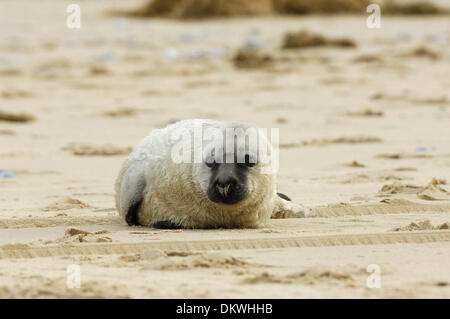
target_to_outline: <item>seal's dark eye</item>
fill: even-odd
[[[212,157],[208,157],[205,162],[206,166],[210,168],[212,168],[216,166],[217,164],[214,158]]]
[[[238,165],[249,167],[252,167],[256,165],[256,161],[253,157],[248,154],[246,154],[245,157],[245,162],[243,163],[238,163]]]

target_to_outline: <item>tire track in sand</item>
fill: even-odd
[[[131,254],[142,253],[150,249],[174,250],[187,251],[205,251],[251,249],[266,249],[300,247],[312,247],[335,246],[389,244],[404,243],[426,243],[444,241],[450,241],[450,231],[423,231],[425,232],[405,233],[389,233],[367,234],[338,235],[316,236],[308,236],[281,238],[230,239],[226,240],[179,241],[143,243],[91,244],[85,244],[74,246],[30,247],[23,245],[7,245],[0,248],[0,258],[29,258],[59,256],[78,255],[100,255],[123,254]]]
[[[434,212],[450,212],[450,204],[423,204],[406,201],[401,204],[386,204],[386,203],[349,206],[339,206],[317,207],[313,209],[318,217],[328,217],[351,216],[373,215],[392,214],[406,214],[411,213]]]
[[[358,216],[369,215],[394,214],[421,213],[422,212],[450,212],[450,204],[424,204],[409,202],[403,204],[376,204],[349,206],[337,206],[317,207],[312,210],[320,217]],[[68,226],[97,225],[121,225],[125,223],[116,215],[109,216],[63,216],[18,218],[0,219],[0,229],[45,227]]]

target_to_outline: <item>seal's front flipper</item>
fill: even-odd
[[[129,166],[124,175],[120,187],[120,210],[119,212],[122,218],[124,218],[128,225],[139,225],[139,220],[138,215],[143,198],[143,193],[146,186],[145,165],[139,162],[135,162]]]
[[[141,204],[141,202],[137,202],[137,203],[131,205],[126,215],[125,219],[128,225],[131,226],[135,225],[139,225],[138,214]]]
[[[182,225],[174,223],[171,221],[158,221],[160,222],[156,222],[153,226],[154,228],[163,229],[182,229],[184,228]]]
[[[281,193],[277,193],[278,196],[274,211],[272,213],[271,218],[277,219],[280,218],[294,218],[313,217],[317,216],[313,210],[298,204],[293,203],[289,197]]]

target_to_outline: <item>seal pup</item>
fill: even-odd
[[[183,120],[151,132],[126,159],[121,168],[115,184],[115,194],[116,206],[120,215],[130,226],[139,225],[170,229],[183,228],[254,228],[263,225],[271,218],[286,218],[315,216],[311,210],[292,203],[289,197],[276,191],[277,152],[265,136],[258,130],[243,124],[210,120]]]

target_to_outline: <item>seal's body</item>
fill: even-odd
[[[130,155],[124,163],[117,178],[115,188],[117,210],[129,225],[141,225],[162,228],[212,228],[257,227],[264,224],[271,217],[304,217],[306,212],[299,206],[292,204],[287,196],[276,193],[276,174],[268,167],[274,163],[258,159],[258,155],[263,147],[258,143],[252,147],[246,144],[239,144],[243,139],[249,143],[249,138],[235,135],[227,141],[228,130],[248,130],[248,126],[240,124],[210,120],[185,120],[170,125],[162,129],[153,130]],[[259,141],[265,141],[269,157],[274,151],[265,138],[256,132]]]

